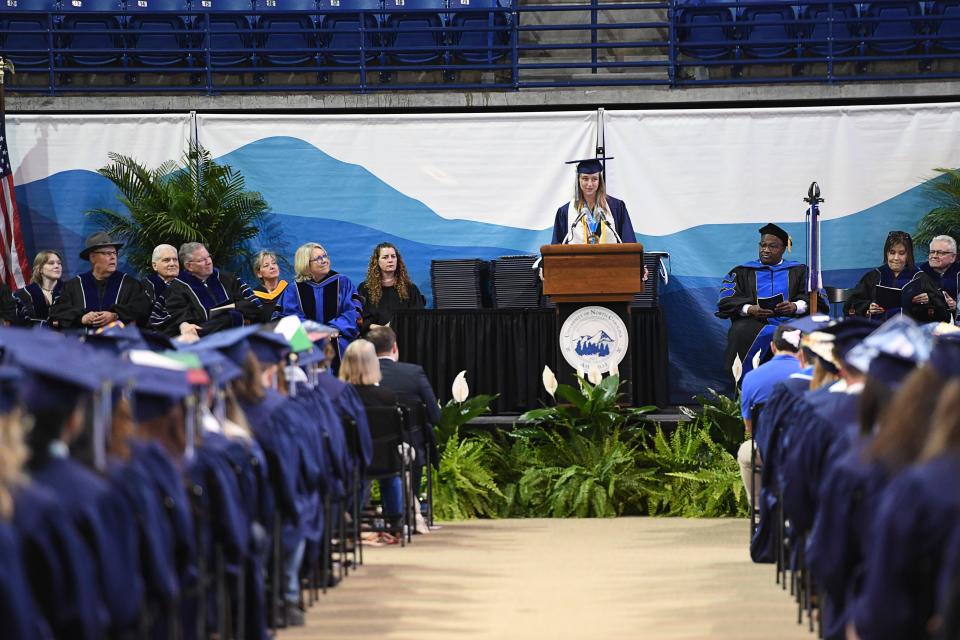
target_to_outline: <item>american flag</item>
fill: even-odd
[[[24,287],[30,276],[30,267],[24,247],[19,212],[17,206],[11,166],[8,149],[4,118],[0,115],[0,216],[0,276],[5,284],[12,290]]]

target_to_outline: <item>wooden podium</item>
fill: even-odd
[[[567,359],[575,359],[587,372],[590,364],[596,364],[602,373],[608,373],[610,358],[623,357],[618,366],[622,380],[633,381],[632,358],[634,339],[629,333],[629,306],[636,294],[643,291],[643,245],[638,243],[589,245],[585,244],[545,245],[541,247],[543,275],[543,291],[558,307],[558,334],[556,338],[558,378],[563,383],[575,385],[576,368]],[[632,404],[631,383],[623,386],[627,402]],[[619,325],[610,317],[611,313],[620,319]],[[605,313],[595,307],[607,309],[610,313]]]

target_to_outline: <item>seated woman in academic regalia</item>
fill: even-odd
[[[279,311],[279,304],[281,296],[288,286],[287,282],[280,278],[280,270],[277,256],[274,252],[267,250],[261,250],[255,256],[253,262],[253,273],[261,283],[253,288],[254,296],[260,300],[263,311],[263,321],[268,323]]]
[[[279,316],[296,315],[302,320],[313,320],[336,328],[340,334],[335,344],[338,364],[348,344],[359,336],[362,308],[359,295],[353,283],[344,275],[332,270],[330,256],[322,245],[310,242],[299,247],[295,253],[294,264],[296,275],[296,285],[288,288],[281,297]]]
[[[359,293],[363,306],[363,332],[376,325],[389,325],[396,309],[423,309],[425,305],[425,298],[409,277],[405,264],[396,247],[392,243],[385,242],[377,245],[374,250],[369,262],[365,281],[359,286]]]
[[[960,472],[960,378],[954,376],[941,393],[934,410],[929,434],[917,463],[894,476],[881,493],[869,534],[872,540],[865,555],[862,592],[854,603],[847,638],[922,639],[932,637],[934,619],[938,602],[938,573],[943,566],[949,542],[960,524]]]
[[[864,274],[844,304],[844,315],[858,315],[883,320],[904,313],[920,323],[943,321],[948,321],[949,315],[945,298],[930,277],[915,265],[912,236],[903,231],[891,231],[884,242],[884,264]],[[886,297],[896,298],[896,302],[885,302]],[[884,302],[886,307],[879,303]]]
[[[14,293],[17,305],[17,314],[20,321],[26,324],[46,324],[48,319],[51,306],[59,299],[63,286],[61,279],[63,270],[62,263],[62,258],[58,252],[51,250],[39,251],[34,261],[32,280],[30,284]]]

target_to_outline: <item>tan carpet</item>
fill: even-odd
[[[751,564],[746,549],[746,522],[742,520],[701,520],[624,518],[611,520],[503,520],[445,524],[441,530],[415,538],[413,546],[366,549],[365,565],[308,611],[307,627],[280,632],[280,640],[317,639],[357,639],[424,640],[461,638],[478,639],[770,639],[815,638],[797,623],[794,601],[775,584],[772,566]]]

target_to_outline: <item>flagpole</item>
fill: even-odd
[[[819,290],[822,286],[821,277],[820,250],[821,240],[820,235],[819,204],[824,202],[818,184],[813,181],[808,190],[808,196],[803,200],[809,204],[806,214],[807,218],[807,258],[808,276],[809,312],[812,316],[818,312]]]

